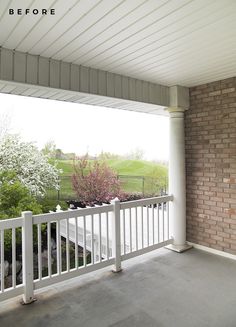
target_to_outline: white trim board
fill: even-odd
[[[190,242],[187,241],[187,244],[191,245],[195,248],[203,251],[217,255],[228,258],[234,260],[236,260],[236,255],[231,254],[226,252],[221,251],[211,248],[198,244]]]

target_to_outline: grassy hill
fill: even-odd
[[[144,177],[150,176],[148,177],[166,177],[168,172],[166,167],[162,165],[155,163],[147,161],[135,160],[107,160],[107,164],[113,169],[120,175],[145,176]]]
[[[105,162],[119,175],[142,176],[147,177],[147,176],[155,178],[162,177],[167,177],[168,171],[167,167],[153,162],[137,160],[110,159]],[[73,160],[58,160],[58,168],[61,168],[63,171],[62,175],[73,175]]]
[[[130,160],[114,159],[106,160],[107,165],[113,169],[119,176],[122,188],[125,192],[132,193],[141,193],[147,195],[160,194],[162,190],[166,188],[167,178],[168,174],[168,170],[166,166],[162,165],[152,162],[140,160]],[[67,199],[75,197],[74,193],[72,189],[71,181],[71,177],[70,177],[73,173],[73,160],[58,160],[58,168],[63,170],[61,177],[61,183],[60,198]],[[50,191],[50,196],[57,197],[56,191]]]

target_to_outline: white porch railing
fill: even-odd
[[[114,265],[113,271],[121,271],[121,261],[143,254],[171,243],[169,217],[169,201],[173,200],[173,196],[164,196],[121,203],[117,200],[113,200],[112,204],[95,207],[32,216],[32,212],[23,212],[22,217],[0,221],[0,280],[1,284],[0,293],[0,301],[22,294],[24,303],[31,303],[34,298],[34,290],[90,272],[110,265]],[[11,240],[11,281],[10,286],[5,284],[5,266],[4,262],[5,248],[5,235],[10,232]],[[17,282],[16,251],[16,235],[20,234],[22,238],[22,281]],[[42,226],[46,232],[47,262],[47,269],[42,270],[42,259],[42,242]],[[55,231],[55,245],[52,250],[52,230]],[[71,242],[73,242],[74,254],[72,258],[70,252]],[[83,249],[83,253],[79,258],[78,243]],[[52,251],[56,252],[54,263],[52,259]],[[62,239],[64,244],[65,250],[62,245]],[[60,231],[63,226],[64,232]]]

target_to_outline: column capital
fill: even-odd
[[[166,110],[166,112],[167,110],[171,118],[182,118],[184,117],[184,113],[186,109],[182,107],[178,107],[170,106],[172,107],[167,107]]]
[[[188,109],[190,104],[189,101],[189,89],[186,87],[175,85],[176,86],[171,86],[169,89],[169,107],[172,108],[182,108],[182,110],[186,110]],[[181,110],[177,110],[175,111],[179,111]]]
[[[184,113],[187,109],[182,107],[176,106],[169,106],[171,107],[167,107],[166,110],[170,113],[176,112],[180,112]]]

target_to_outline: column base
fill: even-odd
[[[30,301],[26,302],[22,299],[20,302],[22,305],[27,305],[32,303],[38,300],[36,298],[32,298]]]
[[[114,268],[112,270],[113,273],[118,273],[122,272],[122,268],[121,268],[117,270]]]
[[[180,245],[169,244],[168,246],[165,246],[165,248],[171,250],[175,252],[180,253],[184,252],[192,248],[193,246],[188,244]]]

